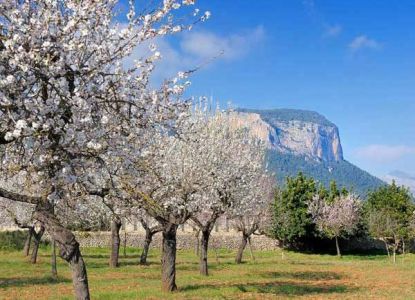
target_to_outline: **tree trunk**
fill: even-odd
[[[175,268],[176,258],[176,239],[177,225],[169,223],[164,226],[163,231],[163,239],[162,246],[163,244],[162,259],[162,287],[163,291],[167,291],[169,292],[177,290],[177,287],[175,281],[176,272]]]
[[[31,227],[29,227],[27,238],[26,238],[23,251],[25,256],[28,256],[30,251],[30,246],[32,237],[34,233],[34,229],[32,225]]]
[[[341,258],[341,254],[338,240],[338,238],[336,235],[335,239],[336,247],[337,255],[340,259]]]
[[[31,258],[31,262],[32,264],[36,264],[37,261],[38,251],[41,239],[44,233],[45,229],[43,225],[41,225],[39,232],[36,233],[35,231],[34,236],[34,241],[32,253]]]
[[[70,264],[72,272],[72,278],[75,296],[76,300],[89,300],[90,298],[86,268],[79,248],[79,244],[71,231],[62,226],[54,215],[50,213],[50,210],[47,209],[43,210],[37,210],[34,215],[35,219],[40,221],[46,228],[52,239],[54,239],[60,250],[59,252],[59,256]]]
[[[208,276],[208,262],[207,264],[208,258],[208,247],[210,235],[210,231],[208,230],[202,230],[201,242],[200,263],[200,274],[206,276]]]
[[[56,280],[58,276],[57,271],[56,251],[55,242],[52,237],[51,244],[51,270],[52,278]]]
[[[111,223],[111,244],[112,242],[111,249],[111,255],[110,259],[109,264],[110,267],[115,268],[119,266],[119,250],[121,241],[120,236],[120,229],[122,224],[120,219],[118,218],[114,218],[114,219]]]
[[[200,248],[200,239],[199,241],[200,230],[197,230],[195,234],[195,252],[196,256],[199,256]]]
[[[242,262],[243,253],[247,243],[248,237],[245,233],[244,235],[243,233],[241,243],[239,247],[237,255],[235,261],[238,265],[239,264]]]
[[[396,247],[394,244],[393,251],[393,263],[396,264]]]
[[[88,282],[85,263],[84,262],[79,248],[79,244],[78,244],[69,262],[72,270],[72,278],[74,285],[76,299],[81,300],[89,300],[90,298],[89,291]]]
[[[143,249],[140,259],[140,264],[146,264],[147,262],[147,258],[150,245],[151,244],[154,233],[148,228],[146,228],[146,234]]]

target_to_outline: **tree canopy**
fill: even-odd
[[[307,203],[315,194],[317,190],[315,181],[311,178],[308,178],[301,173],[300,173],[295,177],[287,177],[286,183],[286,187],[282,189],[277,189],[275,196],[273,221],[272,230],[272,235],[277,239],[284,243],[291,244],[298,242],[298,239],[304,236],[313,235],[314,229],[311,218],[308,212],[308,208]]]

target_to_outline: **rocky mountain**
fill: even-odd
[[[270,148],[277,150],[281,152],[307,156],[307,157],[329,162],[343,160],[343,155],[338,128],[322,116],[315,112],[300,110],[281,109],[258,111],[260,110],[248,110],[244,109],[237,112],[238,117],[244,122],[254,129],[262,139],[266,141]]]
[[[301,172],[318,180],[327,187],[331,180],[335,180],[338,184],[354,191],[363,196],[370,190],[384,184],[384,182],[348,162],[344,158],[339,133],[337,126],[318,113],[312,111],[287,109],[259,110],[239,109],[232,113],[234,124],[239,127],[248,127],[251,133],[263,140],[269,147],[268,159],[269,167],[276,175],[279,182],[283,183],[286,177],[295,175]]]

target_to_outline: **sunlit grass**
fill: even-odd
[[[342,259],[329,255],[316,255],[286,252],[285,259],[281,259],[281,253],[277,251],[255,252],[256,260],[252,262],[247,252],[243,264],[236,266],[233,262],[235,253],[225,250],[219,251],[219,263],[212,252],[210,258],[210,277],[203,277],[198,274],[198,259],[192,251],[178,251],[177,282],[180,291],[169,294],[160,291],[160,254],[158,250],[150,250],[149,265],[145,266],[138,265],[139,249],[128,248],[126,257],[121,253],[121,266],[117,269],[109,269],[108,264],[109,249],[87,248],[82,250],[87,264],[92,299],[263,299],[280,298],[331,299],[415,299],[415,291],[413,284],[415,277],[415,255],[400,256],[396,265],[392,264],[385,255],[346,255]],[[0,299],[72,299],[72,285],[69,267],[61,259],[58,266],[59,280],[54,282],[50,275],[50,263],[49,249],[45,248],[40,251],[39,263],[32,266],[20,252],[0,252]]]

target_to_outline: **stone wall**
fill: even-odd
[[[226,232],[222,231],[213,231],[209,243],[210,249],[225,249],[234,250],[238,249],[241,239],[241,234],[233,229]],[[362,237],[339,241],[343,252],[351,251],[366,251],[379,250],[384,251],[385,247],[383,242],[379,240],[375,240],[368,237]],[[82,247],[110,247],[111,243],[111,232],[75,232],[76,238]],[[193,250],[196,246],[196,232],[192,231],[179,229],[177,232],[177,248],[180,250]],[[124,231],[120,231],[121,242],[123,246],[126,237],[127,246],[132,247],[143,248],[145,233],[142,229],[136,231],[127,231],[126,236]],[[251,238],[253,250],[273,250],[279,248],[279,244],[276,240],[263,236],[253,235]],[[161,244],[162,236],[160,232],[154,235],[151,248],[161,248]],[[325,249],[335,252],[334,241],[326,241],[324,245]],[[415,252],[415,240],[412,240],[406,244],[406,249],[411,252]],[[46,231],[42,239],[49,240],[49,236]]]
[[[76,232],[75,234],[81,247],[109,247],[111,244],[111,236],[110,232]],[[222,248],[234,250],[237,249],[241,240],[241,235],[233,231],[228,232],[213,232],[210,241],[210,246],[212,249],[217,248]],[[177,249],[195,249],[196,243],[196,237],[194,232],[183,232],[179,230],[177,233]],[[256,236],[256,235],[251,238],[253,250],[272,250],[278,248],[278,242],[265,236]],[[127,246],[136,247],[143,247],[145,233],[142,231],[127,232],[126,237]],[[157,233],[153,238],[153,241],[151,245],[152,248],[161,248],[161,243],[162,237],[161,233]],[[120,232],[122,244],[123,245],[125,237],[125,232]],[[49,238],[45,233],[45,239]]]

